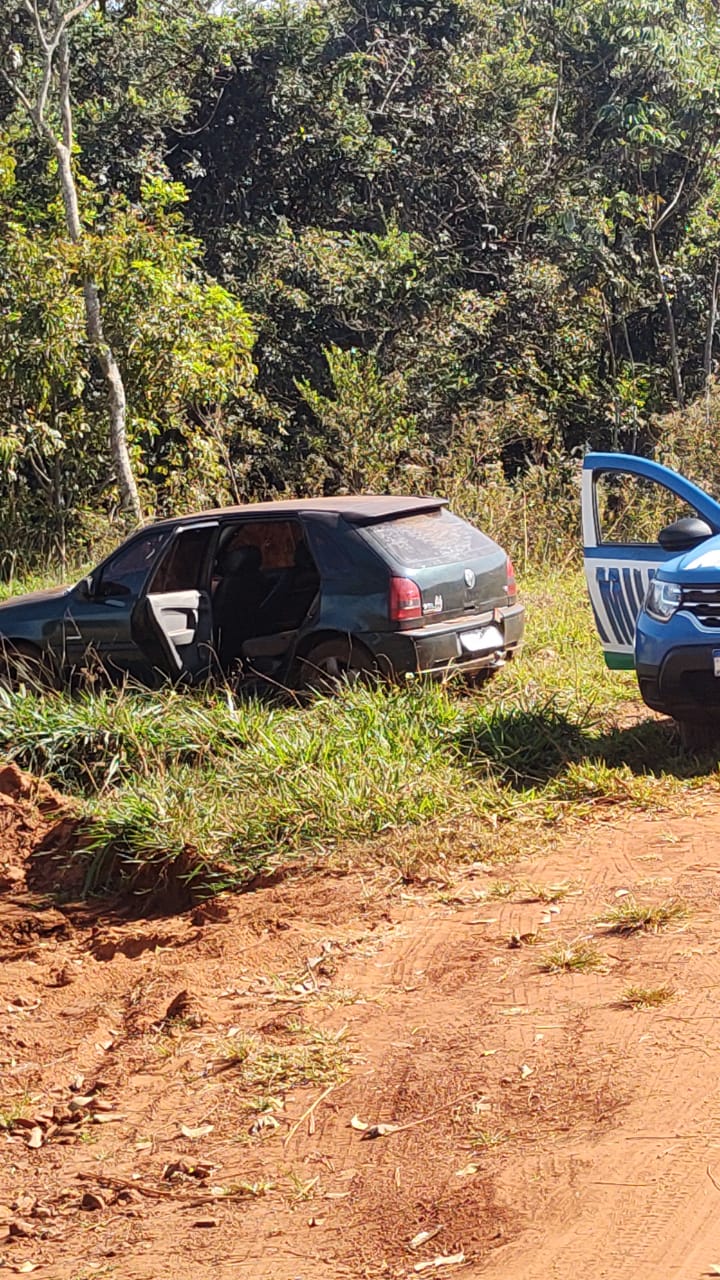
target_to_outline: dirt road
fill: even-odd
[[[501,868],[471,867],[450,884],[403,885],[389,874],[305,874],[177,916],[132,921],[105,908],[49,903],[29,852],[67,839],[68,821],[27,785],[0,803],[0,1153],[0,1262],[12,1272],[62,1280],[328,1280],[332,1277],[483,1277],[489,1280],[694,1279],[720,1265],[720,911],[720,817],[715,790],[695,799],[694,817],[618,816],[563,841],[550,856]],[[632,897],[658,906],[680,898],[689,910],[659,932],[616,933],[604,924],[610,910]],[[595,946],[597,970],[550,972],[543,966],[558,942]],[[657,1006],[637,1009],[626,999],[636,989]]]

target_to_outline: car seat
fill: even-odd
[[[217,650],[221,666],[225,671],[231,662],[239,656],[242,643],[255,629],[257,611],[267,592],[267,586],[261,571],[261,552],[256,546],[241,546],[229,549],[224,554],[218,567],[221,578],[213,596],[213,615]]]

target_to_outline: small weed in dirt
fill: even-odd
[[[319,1179],[319,1174],[308,1180],[303,1179],[294,1171],[288,1172],[289,1191],[290,1197],[296,1202],[303,1202],[312,1199],[315,1193]]]
[[[606,913],[602,922],[610,927],[613,933],[630,934],[638,932],[648,932],[657,933],[671,924],[679,923],[687,918],[690,910],[682,900],[675,898],[667,900],[658,904],[640,903],[633,896],[628,896]]]
[[[494,881],[485,892],[486,898],[490,900],[504,900],[513,896],[518,887],[516,882],[510,881]]]
[[[549,947],[542,958],[541,967],[542,971],[550,973],[567,972],[603,972],[606,967],[604,957],[596,945],[589,941],[580,940],[572,943],[559,942]]]
[[[491,1129],[482,1129],[475,1131],[472,1135],[472,1143],[474,1150],[478,1151],[482,1150],[486,1151],[497,1147],[508,1141],[508,1135],[499,1130]]]
[[[675,997],[675,990],[669,986],[663,986],[655,988],[649,988],[637,986],[630,986],[622,994],[622,1004],[627,1007],[638,1009],[648,1009],[660,1007]]]
[[[254,1034],[241,1034],[226,1042],[221,1057],[215,1062],[214,1071],[238,1070],[242,1088],[281,1091],[300,1085],[330,1083],[340,1080],[345,1075],[348,1054],[343,1043],[345,1032],[328,1033],[295,1024],[287,1028],[291,1034],[298,1038],[289,1043],[276,1044]]]
[[[530,903],[535,902],[546,904],[552,904],[562,901],[572,894],[577,894],[581,891],[578,886],[568,880],[561,883],[544,885],[529,881],[525,881],[518,887],[522,897],[522,901]]]
[[[0,1129],[12,1130],[16,1122],[28,1119],[32,1113],[32,1101],[29,1094],[25,1094],[19,1096],[0,1100]]]

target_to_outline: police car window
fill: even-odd
[[[95,590],[98,595],[107,596],[116,594],[120,596],[134,596],[140,591],[150,570],[155,562],[167,537],[167,530],[157,530],[137,538],[120,549],[105,565],[95,583]]]
[[[405,516],[368,526],[362,530],[363,534],[378,545],[394,562],[407,568],[433,567],[441,564],[462,562],[486,554],[493,546],[491,540],[471,525],[444,509],[431,512]]]
[[[610,472],[598,475],[595,482],[595,494],[599,540],[604,545],[651,545],[657,543],[659,533],[668,525],[681,518],[699,516],[695,509],[665,486],[653,480],[627,473]]]

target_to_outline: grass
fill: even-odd
[[[579,940],[571,943],[559,942],[547,948],[541,960],[541,970],[548,973],[573,972],[583,973],[604,971],[606,967],[605,958],[596,945],[591,941]]]
[[[613,932],[621,934],[630,934],[638,932],[648,932],[657,933],[670,925],[679,923],[686,919],[690,910],[682,900],[674,898],[656,904],[639,902],[631,895],[630,894],[605,913],[602,923],[609,925]]]
[[[0,756],[45,777],[76,799],[87,824],[82,851],[87,891],[121,888],[152,896],[177,880],[197,893],[238,886],[266,867],[301,856],[328,857],[367,840],[408,879],[428,862],[428,848],[442,845],[442,858],[488,858],[529,848],[553,826],[616,806],[643,809],[683,804],[703,780],[664,728],[637,707],[637,723],[618,728],[618,716],[637,695],[634,676],[605,670],[580,575],[574,571],[528,578],[523,585],[528,615],[527,643],[521,659],[508,665],[480,695],[467,695],[455,685],[348,690],[305,708],[235,699],[225,691],[152,691],[135,688],[80,693],[0,692]],[[531,886],[535,893],[560,893],[558,886]]]
[[[523,881],[519,887],[519,891],[521,896],[520,900],[529,903],[538,902],[544,904],[554,904],[565,900],[568,896],[577,894],[581,892],[579,886],[569,881],[564,881],[559,883],[543,885],[530,881]]]
[[[651,988],[636,986],[630,986],[624,991],[621,999],[623,1005],[631,1008],[642,1009],[650,1009],[660,1007],[674,998],[675,992],[672,987],[666,986]]]
[[[297,1086],[333,1083],[342,1080],[347,1071],[348,1049],[344,1042],[345,1031],[329,1033],[296,1024],[288,1029],[292,1037],[289,1042],[276,1043],[250,1033],[242,1033],[225,1042],[215,1065],[215,1071],[232,1071],[241,1090],[281,1093]]]

